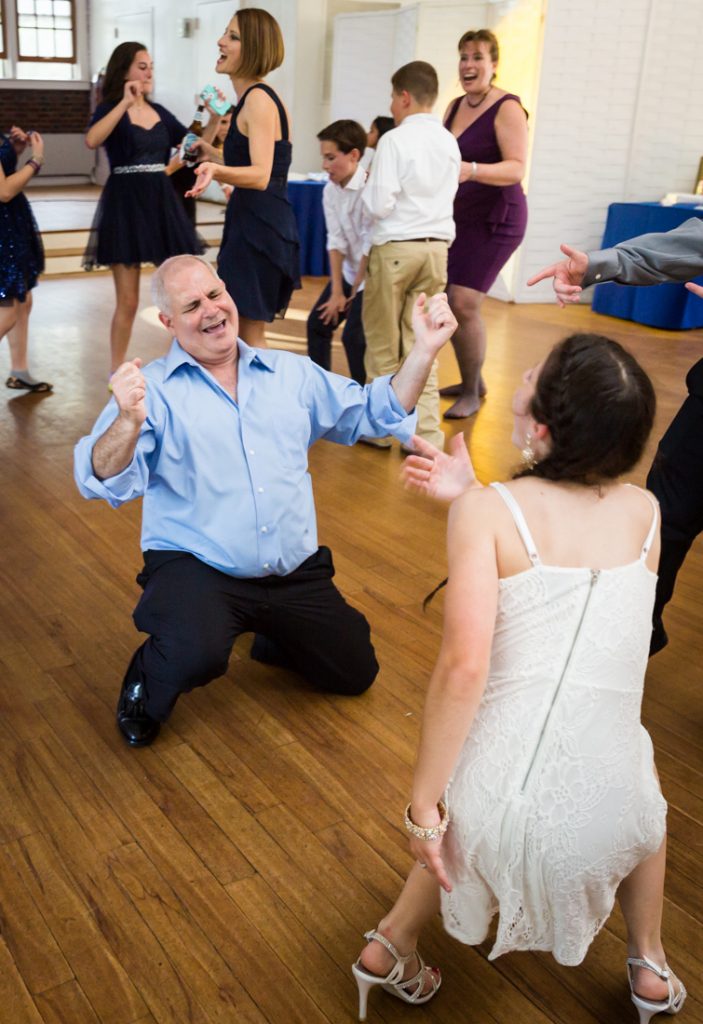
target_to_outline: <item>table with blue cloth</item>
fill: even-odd
[[[327,251],[327,236],[322,203],[322,193],[326,183],[312,180],[288,181],[288,196],[296,217],[300,241],[300,275],[320,276],[329,275],[329,263]]]
[[[607,283],[596,286],[592,309],[596,312],[659,328],[673,330],[703,327],[703,303],[681,284],[668,283],[651,286],[629,286]],[[703,219],[703,210],[687,204],[663,206],[658,203],[614,203],[609,206],[602,247],[609,248],[620,242],[651,232],[665,232],[673,229],[692,217]],[[695,280],[703,285],[703,275]]]

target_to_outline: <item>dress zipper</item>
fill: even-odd
[[[574,637],[558,682],[553,694],[533,755],[523,780],[520,790],[520,795],[523,796],[534,767],[544,739],[551,716],[563,683],[578,639],[594,587],[600,576],[600,570],[590,569],[590,577],[589,588],[579,620]]]

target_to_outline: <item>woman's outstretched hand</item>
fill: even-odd
[[[196,176],[196,180],[192,188],[184,194],[187,197],[197,197],[207,188],[213,179],[213,175],[215,164],[211,162],[205,161],[197,166],[195,170]]]
[[[406,489],[424,494],[437,500],[449,503],[471,488],[482,486],[477,480],[463,434],[459,433],[452,438],[449,443],[450,453],[445,453],[417,435],[413,437],[410,443],[417,454],[408,456],[404,461],[401,473],[401,478]]]

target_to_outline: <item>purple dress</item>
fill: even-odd
[[[527,222],[527,207],[526,198],[520,183],[507,186],[495,186],[472,181],[460,183],[454,202],[454,218],[456,226],[456,238],[449,250],[448,261],[448,283],[466,287],[485,293],[489,290],[502,268],[524,238]],[[490,107],[457,138],[463,161],[487,164],[499,162],[503,159],[495,132],[495,119],[499,109],[506,100],[521,101],[516,95],[506,94]],[[452,106],[444,126],[450,129],[463,98],[459,96]]]

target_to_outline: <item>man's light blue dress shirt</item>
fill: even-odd
[[[104,498],[114,507],[143,494],[142,550],[183,550],[229,575],[246,578],[289,574],[318,549],[316,518],[307,455],[308,447],[320,438],[351,446],[362,435],[382,436],[391,433],[407,444],[414,432],[416,413],[406,414],[385,375],[363,388],[349,379],[325,371],[305,357],[281,351],[254,349],[239,341],[237,402],[174,340],[168,354],[145,367],[147,415],[132,463],[120,474],[101,481],[93,474],[92,448],[119,413],[112,398],[88,435],[75,448],[75,477],[79,490],[86,498]]]

